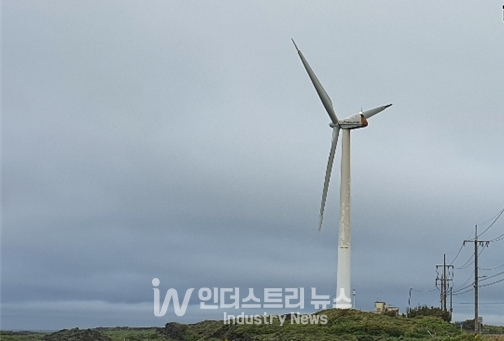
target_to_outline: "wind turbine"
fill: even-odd
[[[350,130],[361,128],[368,126],[368,119],[391,106],[392,104],[385,105],[350,116],[342,120],[338,120],[333,107],[332,102],[305,58],[293,40],[292,40],[300,58],[331,120],[330,126],[333,130],[332,138],[332,142],[329,155],[324,184],[319,219],[319,232],[322,227],[324,211],[335,152],[338,140],[340,130],[343,130],[342,143],[341,177],[340,194],[340,214],[338,248],[337,279],[335,306],[338,309],[348,309],[352,308],[351,295],[351,274],[350,267],[351,263],[350,252],[351,231],[350,178]]]

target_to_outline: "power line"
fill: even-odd
[[[504,278],[503,278],[499,280],[494,282],[479,286],[481,287],[485,287],[493,285],[504,281]]]
[[[477,236],[479,238],[481,236],[491,228],[504,212],[504,209],[502,209],[498,214],[490,219],[486,222],[482,224],[479,225],[481,225],[485,224],[489,221],[493,219],[494,219],[492,223],[481,233]]]
[[[477,239],[490,230],[504,213],[504,207],[497,215],[480,225],[484,225],[491,221],[491,223],[478,235],[478,225],[475,226],[474,238],[470,239],[464,240],[462,246],[460,247],[450,265],[453,269],[453,265],[460,255],[466,243],[474,243],[474,252],[464,264],[455,269],[465,269],[474,263],[474,269],[467,280],[457,289],[453,292],[453,286],[449,288],[450,296],[460,296],[468,293],[474,291],[474,311],[475,315],[474,322],[479,321],[478,316],[478,287],[485,287],[504,282],[504,278],[488,283],[482,285],[478,285],[478,258],[489,244],[491,242],[504,240],[504,233],[490,240],[482,241]],[[437,287],[439,276],[439,272],[436,281],[436,286],[437,290],[441,291],[441,301],[442,309],[446,310],[446,297],[448,290],[449,280],[453,280],[453,273],[451,276],[446,274],[446,258],[443,267],[443,275],[441,278],[441,289]],[[486,281],[504,274],[504,271],[494,274],[490,276],[486,276],[482,281]],[[480,323],[475,323],[475,331],[478,335],[480,331]],[[467,284],[474,273],[474,282]],[[499,266],[487,270],[493,270],[504,266],[504,264]],[[450,297],[450,311],[452,302]],[[482,250],[477,250],[479,245]],[[410,290],[410,297],[412,288]]]
[[[460,254],[461,250],[463,249],[464,245],[461,245],[461,246],[457,253],[455,257],[450,263],[451,264],[453,264]]]
[[[472,284],[466,287],[471,287],[470,289],[465,291],[456,293],[457,294],[453,293],[453,296],[456,296],[463,295],[472,291],[473,291],[474,287],[473,289],[474,284],[473,286],[474,283],[470,283]]]
[[[493,268],[480,268],[480,270],[491,271],[489,270],[494,270],[499,268],[504,267],[504,264],[502,264],[498,266]]]
[[[482,235],[490,229],[498,220],[504,213],[504,209],[502,209],[493,219],[492,223],[478,236],[477,237],[481,236]],[[491,241],[491,242],[504,240],[504,234],[501,234],[501,235],[489,241]]]
[[[456,268],[458,269],[462,269],[466,268],[472,264],[474,262],[468,263],[474,258],[474,254],[470,255],[472,256],[461,266]]]
[[[501,235],[489,241],[494,242],[504,240],[504,234]]]
[[[470,261],[475,257],[475,254],[472,254],[471,256],[466,262],[463,266],[459,267],[456,268],[459,269],[463,269],[468,267],[474,263],[474,259],[471,263]],[[479,253],[478,252],[478,256],[480,256],[484,249],[484,246],[486,245],[482,245],[483,247]],[[466,242],[474,242],[474,240],[466,240]],[[486,244],[486,241],[485,242]]]
[[[504,302],[484,302],[482,303],[478,303],[481,305],[504,305]],[[458,303],[452,303],[455,305],[472,305],[475,303],[473,302],[462,302]]]
[[[450,264],[454,264],[455,261],[459,256],[461,252],[464,247],[464,244],[462,244],[457,253],[455,257],[450,263]],[[474,255],[471,255],[471,257],[466,263],[471,260]],[[466,239],[470,239],[471,235],[470,236]],[[462,267],[457,267],[457,269],[459,269]],[[490,218],[489,222],[491,220]],[[464,265],[465,267],[465,264]]]
[[[410,288],[410,290],[423,293],[428,293],[436,291],[436,289],[428,290],[419,290],[412,288]]]
[[[485,281],[487,280],[498,276],[504,274],[504,271],[493,275],[482,278],[481,281]]]
[[[457,292],[458,292],[466,288],[467,287],[464,287],[469,281],[472,277],[474,272],[474,269],[469,276],[464,282],[464,283],[460,285],[462,286],[454,291]],[[468,285],[472,286],[473,284],[473,282]]]
[[[455,296],[462,295],[464,294],[472,291],[474,286],[475,282],[472,282],[472,283],[465,285],[465,283],[463,284],[461,288],[459,288],[453,292],[454,297]],[[500,279],[500,280],[489,283],[483,285],[479,285],[479,287],[485,287],[493,285],[504,281],[504,278]],[[497,274],[491,275],[493,276],[483,278],[478,281],[484,281],[498,276],[504,274],[504,271]],[[471,277],[474,272],[473,270],[469,278]],[[466,290],[468,288],[472,288],[468,290]]]
[[[460,292],[468,288],[473,288],[474,286],[474,281],[472,282],[471,283],[456,290],[454,294],[453,292],[453,295],[459,295],[464,293]],[[469,291],[472,291],[472,289],[469,289]],[[464,294],[466,292],[465,290]]]
[[[423,293],[428,293],[433,292],[440,289],[438,289],[426,290],[421,290],[415,289],[411,287],[409,290],[408,303],[408,309],[410,309],[411,305],[412,290],[413,291]]]

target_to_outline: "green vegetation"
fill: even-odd
[[[156,340],[166,340],[159,332],[158,334],[157,328],[103,328],[102,334],[108,337],[114,341],[126,341],[124,340],[133,341]]]
[[[479,336],[475,337],[472,333],[460,331],[460,325],[450,324],[439,317],[431,316],[421,316],[413,317],[381,315],[353,310],[344,310],[328,309],[312,315],[304,315],[304,321],[302,315],[291,315],[286,317],[282,326],[277,315],[268,319],[268,324],[225,324],[221,321],[204,321],[194,324],[167,323],[164,328],[131,328],[127,327],[105,328],[98,328],[90,330],[71,329],[50,334],[46,333],[30,333],[0,332],[0,339],[8,341],[29,341],[42,340],[46,341],[61,340],[89,341],[95,340],[130,341],[145,341],[149,340],[170,341],[275,341],[303,341],[308,340],[327,341],[331,340],[340,341],[419,341],[423,340],[442,341],[472,341],[476,340],[493,341],[504,341],[504,336]],[[320,318],[319,324],[308,323],[310,319]],[[486,327],[490,330],[502,330],[502,327]],[[323,314],[327,317],[326,324],[321,323]]]
[[[482,333],[487,334],[503,334],[504,337],[504,326],[494,326],[482,324],[481,327]],[[475,328],[474,319],[469,319],[462,322],[454,322],[454,324],[460,327],[461,323],[462,324],[462,328],[464,331],[473,332]]]
[[[24,332],[26,331],[21,332],[1,331],[0,332],[0,340],[5,341],[29,341],[42,340],[42,337],[46,335],[46,333],[32,332]]]
[[[212,341],[222,340],[235,341],[292,341],[300,340],[371,341],[418,341],[422,340],[445,341],[474,341],[475,337],[472,333],[461,332],[460,327],[435,316],[420,316],[408,318],[404,316],[390,316],[352,310],[345,310],[327,309],[314,315],[327,315],[327,324],[302,324],[292,317],[282,325],[278,318],[271,319],[272,324],[225,324],[221,321],[206,321],[195,324],[184,325],[177,323],[169,323],[160,331],[168,340],[195,341],[199,340]],[[504,337],[481,337],[477,338],[487,341],[504,341]]]
[[[462,333],[454,326],[436,317],[425,317],[409,318],[380,315],[353,310],[343,310],[329,309],[317,313],[317,315],[327,315],[327,324],[303,324],[292,321],[287,321],[281,327],[279,319],[274,319],[274,324],[224,325],[205,340],[213,341],[226,339],[230,340],[329,340],[354,341],[403,340],[433,339],[454,339]],[[191,341],[198,339],[187,337],[180,340]]]
[[[124,341],[138,341],[157,340],[161,341],[166,340],[158,331],[158,328],[138,328],[120,327],[106,328],[100,327],[100,328],[80,330],[76,329],[65,330],[55,333],[18,332],[14,332],[0,331],[0,341],[51,341],[55,340],[68,341],[92,341],[101,340]]]
[[[413,318],[411,317],[426,316],[433,316],[438,317],[442,319],[447,322],[451,322],[451,316],[450,312],[449,312],[437,307],[429,307],[425,305],[421,306],[422,305],[416,306],[418,307],[408,309],[407,314],[408,317]]]

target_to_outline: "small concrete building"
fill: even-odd
[[[397,307],[389,306],[385,303],[387,302],[376,301],[375,304],[375,313],[379,314],[383,314],[384,313],[398,315],[399,313],[399,308]]]

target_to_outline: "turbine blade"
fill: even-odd
[[[335,152],[338,140],[340,127],[338,125],[333,128],[333,133],[331,147],[328,160],[325,178],[322,197],[320,212],[319,219],[319,231],[321,230],[323,221],[323,217],[325,206],[328,190],[332,169]]]
[[[366,119],[369,119],[371,117],[384,110],[393,105],[391,104],[387,104],[389,105],[382,106],[369,110],[366,111],[361,113]]]
[[[315,74],[299,49],[292,38],[292,41],[305,68],[324,106],[327,112],[328,113],[333,124],[337,124],[338,120],[333,107],[332,102],[330,98],[326,92]]]

